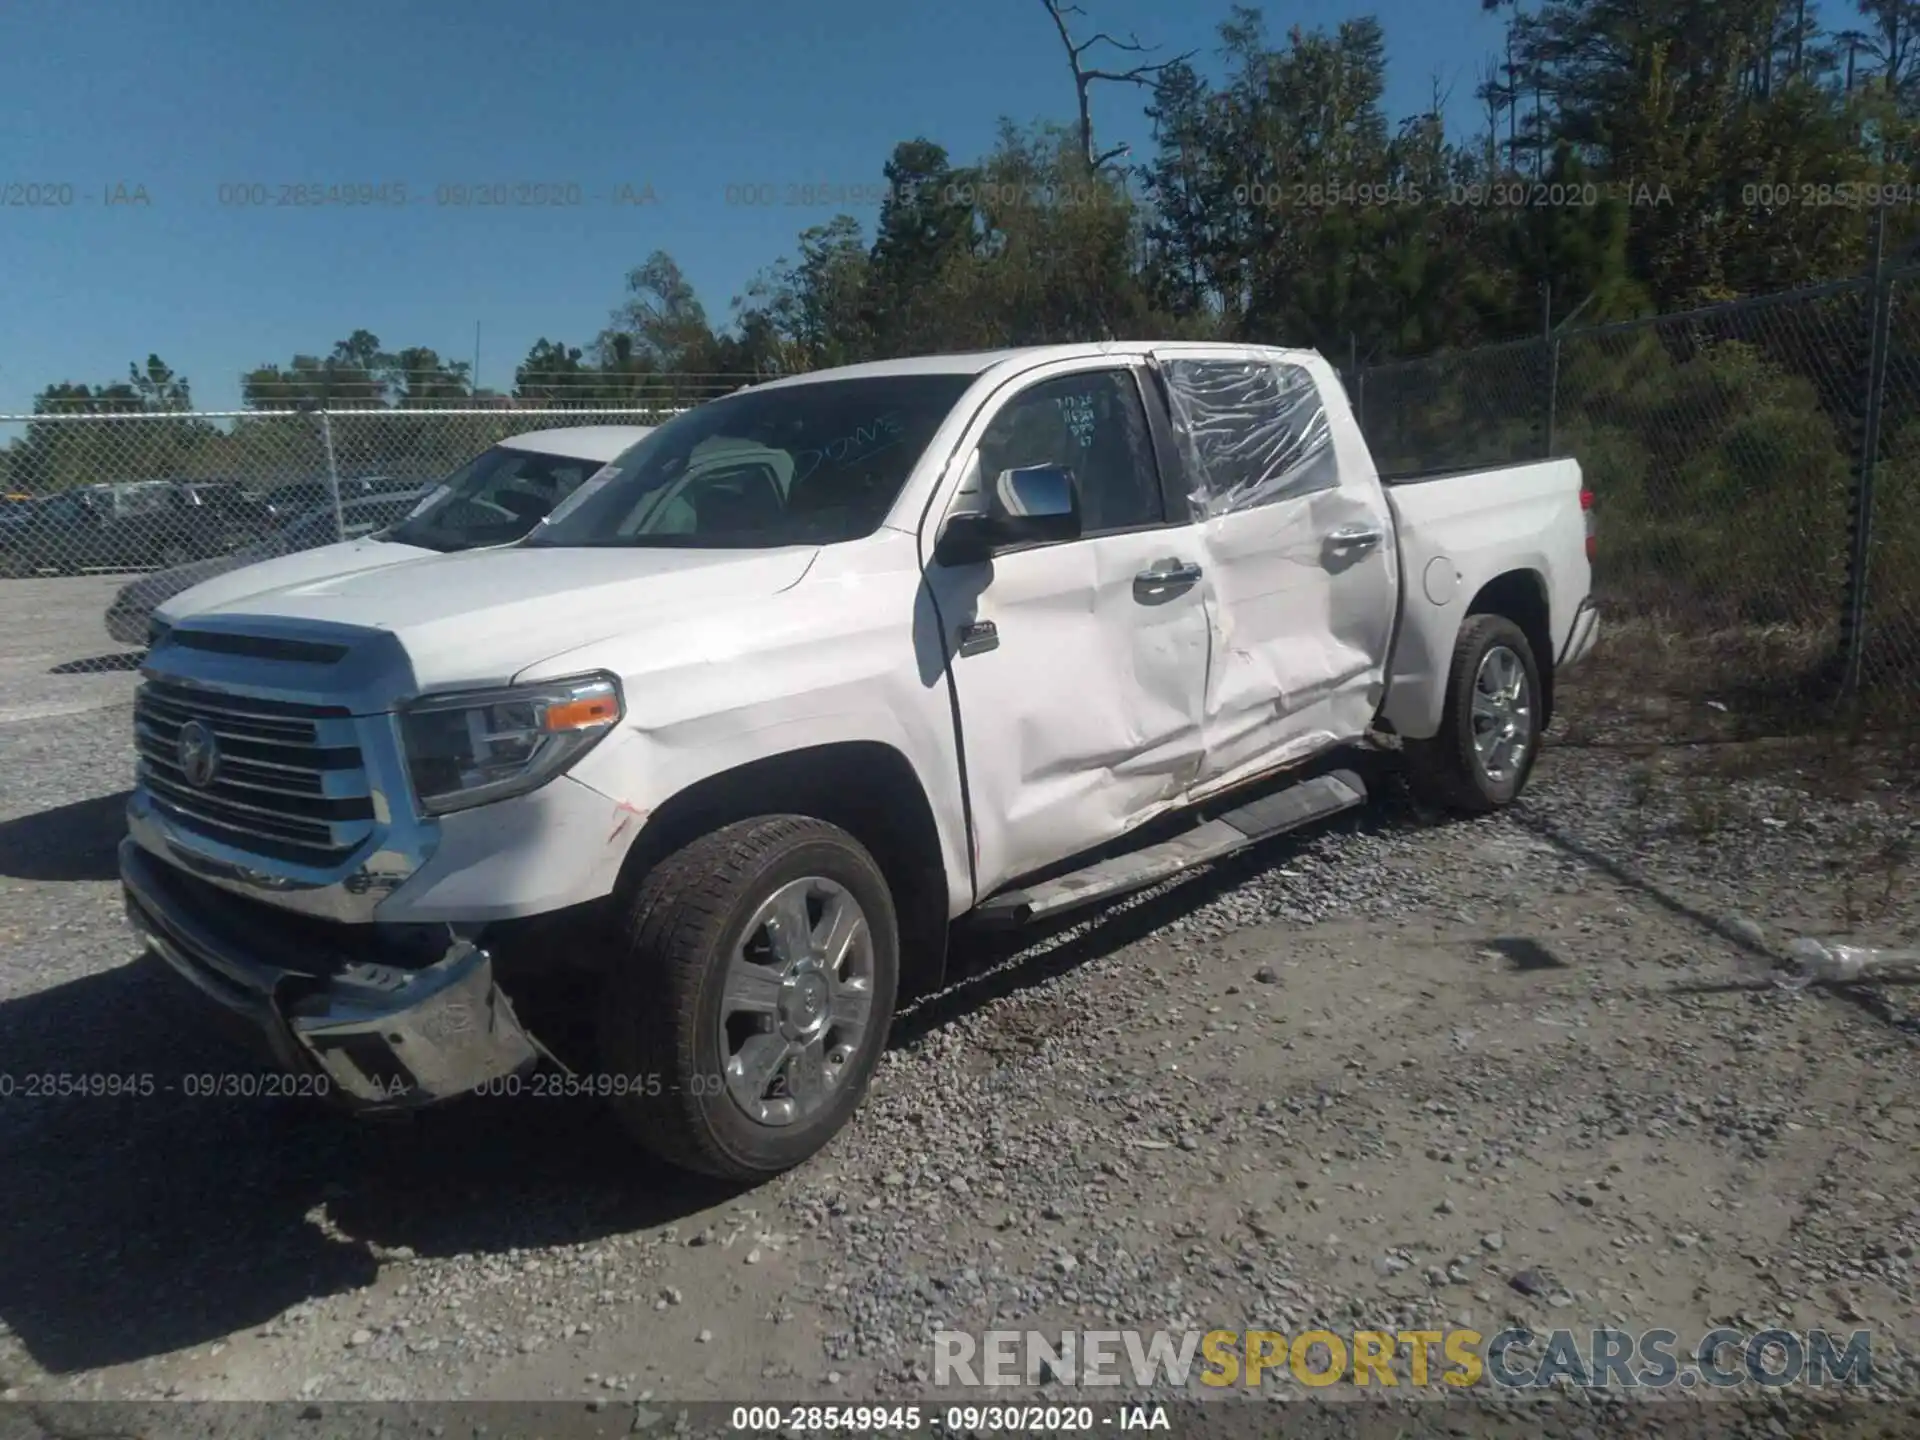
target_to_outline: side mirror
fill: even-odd
[[[985,562],[998,549],[1075,539],[1081,535],[1082,524],[1076,480],[1071,469],[1053,464],[1003,470],[986,496],[987,513],[962,512],[948,517],[936,544],[933,558],[942,565],[955,566]]]
[[[945,523],[936,542],[933,554],[935,562],[946,567],[957,567],[987,562],[991,558],[996,544],[994,519],[988,515],[963,512],[950,516]]]

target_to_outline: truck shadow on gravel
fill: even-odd
[[[65,882],[118,880],[117,845],[126,832],[125,812],[129,791],[121,791],[0,822],[0,876],[37,881]]]
[[[588,1242],[678,1221],[726,1202],[740,1190],[658,1169],[639,1157],[598,1102],[565,1098],[471,1099],[394,1122],[357,1121],[314,1101],[219,1092],[273,1085],[273,1071],[241,1037],[218,1029],[216,1012],[153,956],[0,1004],[0,1144],[10,1183],[0,1187],[0,1316],[37,1364],[56,1374],[136,1362],[263,1325],[299,1302],[350,1292],[374,1281],[385,1259],[449,1257]],[[956,961],[971,977],[901,1014],[889,1044],[906,1047],[973,1008],[1125,947],[1296,854],[1315,832],[1258,846],[1190,879],[1043,929],[957,940]],[[5,874],[105,880],[112,850],[85,839],[52,858],[62,826],[105,840],[116,832],[117,795],[0,827]],[[1331,829],[1381,830],[1411,823],[1391,801],[1339,819]],[[120,1094],[70,1093],[100,1085]]]
[[[1042,984],[1076,968],[1140,942],[1290,860],[1319,837],[1334,833],[1367,834],[1403,832],[1457,822],[1418,810],[1387,762],[1375,756],[1347,757],[1369,785],[1369,804],[1301,831],[1268,839],[1193,873],[1135,895],[1091,906],[1052,922],[1010,931],[962,933],[955,937],[947,988],[918,1002],[897,1016],[888,1039],[890,1047],[910,1046],[967,1013],[996,1000]]]
[[[407,1121],[362,1123],[310,1100],[196,1093],[241,1084],[256,1091],[271,1072],[249,1045],[215,1027],[205,1002],[152,956],[0,1005],[0,1147],[8,1182],[0,1188],[0,1317],[36,1363],[55,1374],[137,1361],[260,1326],[299,1301],[347,1292],[374,1281],[383,1255],[404,1246],[425,1257],[576,1243],[662,1224],[720,1203],[733,1191],[644,1168],[597,1103],[565,1099],[467,1100]],[[76,1094],[95,1085],[130,1093]]]

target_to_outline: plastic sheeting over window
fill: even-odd
[[[1309,372],[1295,365],[1223,360],[1171,360],[1165,367],[1180,443],[1194,485],[1190,498],[1196,518],[1202,519],[1295,498],[1338,486],[1338,473],[1322,398]]]

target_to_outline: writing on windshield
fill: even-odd
[[[839,465],[870,457],[900,443],[905,437],[905,424],[898,414],[889,414],[878,418],[850,434],[838,437],[819,447],[800,451],[793,456],[796,482],[803,481],[815,472],[823,462]]]

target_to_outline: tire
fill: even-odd
[[[881,871],[863,846],[840,828],[806,816],[781,815],[742,820],[697,839],[655,866],[637,887],[618,938],[621,950],[607,982],[598,1025],[602,1069],[627,1083],[612,1099],[621,1122],[644,1149],[677,1167],[733,1180],[757,1181],[791,1168],[817,1152],[845,1125],[859,1103],[884,1046],[899,981],[898,927],[892,897]],[[797,896],[808,904],[805,939],[789,946],[767,907],[793,907]],[[847,901],[865,926],[852,926],[834,977],[819,970],[833,937],[829,913],[848,924]],[[850,1023],[864,998],[864,1025]]]
[[[1409,783],[1419,797],[1439,807],[1469,814],[1486,814],[1510,804],[1524,788],[1540,749],[1543,688],[1535,653],[1520,627],[1502,615],[1469,615],[1455,642],[1440,732],[1431,739],[1405,742]],[[1522,747],[1517,751],[1484,741],[1489,727],[1518,726],[1513,738]],[[1523,690],[1508,704],[1484,694],[1483,684],[1509,694],[1516,678]],[[1498,687],[1495,673],[1503,667],[1509,684]]]

